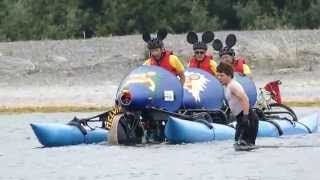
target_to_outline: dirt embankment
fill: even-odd
[[[36,41],[5,43],[0,43],[0,105],[1,109],[16,107],[84,107],[103,107],[112,105],[114,96],[119,82],[130,70],[142,63],[146,53],[145,45],[140,34],[130,36],[120,36],[82,40],[40,41]],[[320,85],[318,68],[320,67],[320,30],[301,30],[299,31],[258,31],[226,32],[216,32],[215,36],[223,41],[228,33],[233,33],[237,35],[238,41],[235,48],[238,55],[245,56],[253,69],[254,79],[259,88],[269,81],[281,78],[283,84],[281,88],[285,101],[320,101]],[[185,63],[192,52],[192,47],[185,40],[185,34],[177,35],[169,34],[164,42],[168,49],[172,49]],[[211,46],[208,50],[215,55]]]

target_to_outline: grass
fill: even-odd
[[[111,109],[111,107],[101,106],[38,106],[18,107],[8,107],[0,106],[0,113],[26,113],[41,112],[45,113],[62,112],[89,112],[106,111]],[[316,101],[288,101],[282,103],[291,107],[320,107],[320,100]]]
[[[290,107],[320,107],[320,100],[316,100],[318,101],[287,101],[283,102],[283,104],[288,105]]]
[[[106,111],[110,109],[110,107],[98,106],[29,106],[27,107],[0,107],[0,113],[26,113],[41,112],[45,113],[62,112],[91,112],[102,111]]]

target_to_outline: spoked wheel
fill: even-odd
[[[142,140],[143,132],[142,128],[139,126],[139,122],[137,120],[128,118],[123,114],[119,114],[113,117],[115,118],[113,119],[111,128],[109,132],[109,136],[108,141],[111,144],[122,144],[127,145],[140,144]]]
[[[272,118],[281,119],[285,119],[293,121],[297,121],[298,120],[296,115],[294,111],[289,107],[283,104],[273,103],[271,104],[269,104],[269,108],[263,111],[265,118]]]

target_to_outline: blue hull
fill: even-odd
[[[234,139],[235,129],[230,126],[220,124],[212,123],[213,128],[211,129],[203,123],[189,121],[173,117],[170,117],[166,124],[165,131],[165,136],[169,143],[192,143],[209,141]],[[100,128],[93,130],[88,130],[85,136],[77,127],[64,124],[52,123],[40,123],[38,124],[30,124],[39,141],[43,146],[48,147],[95,143],[106,142],[108,139],[108,131],[104,129]],[[301,119],[293,124],[289,121],[283,120],[259,121],[259,126],[258,137],[278,137],[284,135],[306,134],[313,133],[318,131],[319,115],[317,114],[313,114]]]
[[[39,141],[42,145],[46,147],[63,146],[69,145],[86,144],[97,143],[107,141],[108,133],[108,131],[104,129],[98,128],[94,130],[88,130],[86,135],[83,134],[77,127],[69,125],[64,124],[52,123],[40,123],[38,124],[31,124],[31,126]]]
[[[165,130],[165,135],[169,143],[192,143],[219,140],[234,139],[235,129],[229,126],[220,124],[212,123],[213,128],[211,129],[204,124],[198,122],[188,121],[173,117],[170,117],[166,125]],[[319,114],[313,114],[304,118],[303,118],[298,122],[292,123],[288,121],[284,120],[271,120],[271,122],[267,121],[259,121],[259,126],[258,137],[278,137],[282,135],[288,135],[305,134],[317,132],[318,130]]]

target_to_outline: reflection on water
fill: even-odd
[[[235,179],[239,180],[282,179],[297,179],[319,180],[318,176],[315,172],[316,165],[320,160],[320,147],[280,148],[264,148],[258,149],[253,152],[235,152],[232,147],[232,141],[213,142],[207,143],[175,145],[160,144],[131,147],[117,146],[110,146],[104,143],[97,145],[83,145],[52,148],[42,148],[33,133],[29,124],[37,122],[53,122],[64,123],[76,116],[83,117],[94,115],[96,113],[54,113],[50,114],[35,113],[31,114],[24,114],[0,115],[0,179],[63,179],[67,180],[74,179],[84,180],[89,179],[162,179]],[[320,146],[320,134],[314,134],[277,138],[259,138],[256,144],[263,145],[296,146],[303,145]],[[301,116],[320,110],[318,109],[310,109],[296,108],[297,116]]]

